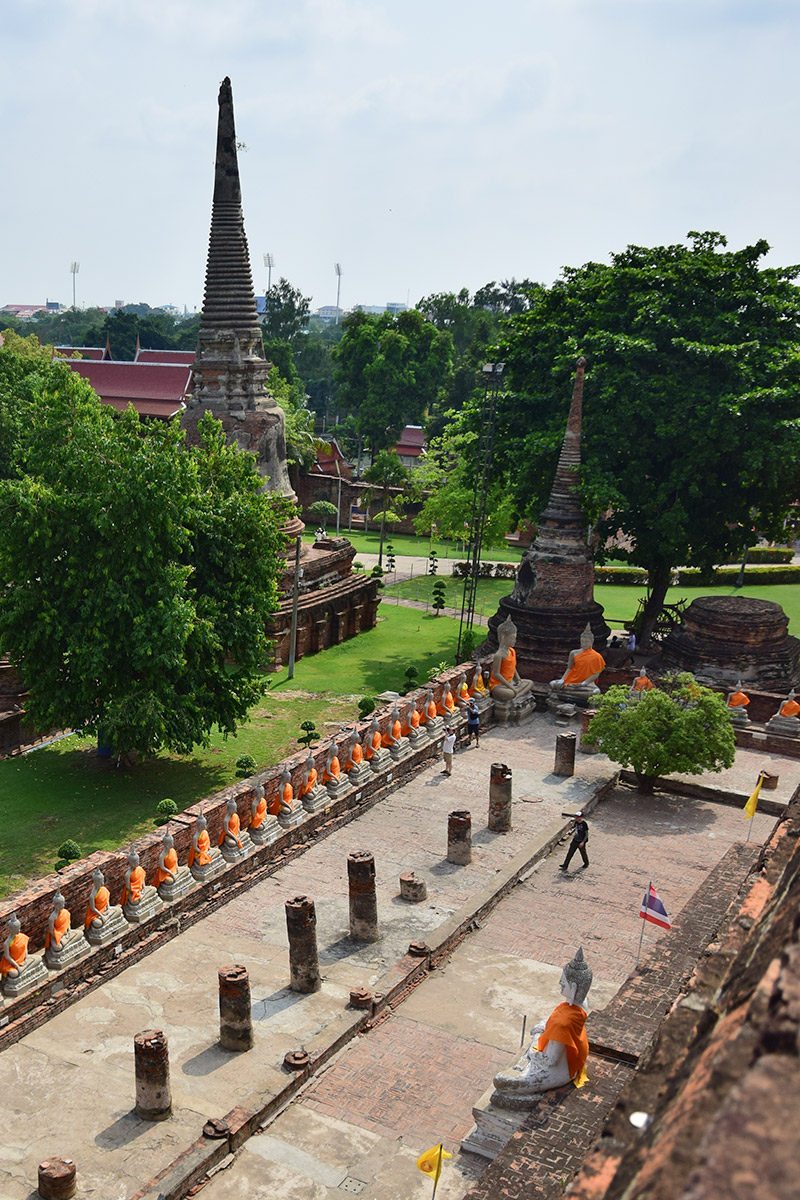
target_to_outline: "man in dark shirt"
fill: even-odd
[[[575,814],[575,823],[573,837],[565,860],[560,866],[560,870],[566,871],[573,856],[577,849],[582,857],[584,868],[588,868],[589,864],[587,852],[587,846],[589,833],[588,825],[581,811]]]

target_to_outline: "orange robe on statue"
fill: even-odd
[[[800,712],[800,704],[795,700],[787,700],[780,706],[779,715],[782,717],[796,717]]]
[[[44,944],[46,949],[50,947],[51,942],[55,942],[56,948],[60,947],[62,939],[69,930],[71,926],[71,917],[68,910],[64,907],[55,919],[53,927],[52,936],[49,927],[45,935],[45,939]]]
[[[229,834],[235,840],[238,847],[242,849],[242,843],[240,837],[240,820],[238,815],[235,811],[230,817],[224,830],[220,838],[219,844],[222,845]]]
[[[438,715],[437,711],[437,707],[435,702],[432,698],[430,702],[427,706],[426,710],[426,714],[428,719],[434,719]]]
[[[743,691],[737,691],[732,693],[728,701],[728,707],[734,708],[747,707],[750,703],[750,699]]]
[[[634,679],[633,686],[633,690],[638,693],[653,689],[654,686],[651,680],[646,676],[638,676]]]
[[[505,683],[508,684],[512,682],[516,671],[516,652],[513,647],[509,647],[501,662],[500,669],[502,679],[497,679],[492,673],[489,682],[489,688]]]
[[[360,743],[356,742],[351,747],[348,767],[355,767],[361,765],[363,762],[363,751]]]
[[[128,887],[123,887],[120,903],[124,905],[130,901],[136,903],[140,901],[143,889],[146,881],[145,872],[141,866],[137,866],[131,872],[130,879]]]
[[[173,846],[164,856],[164,870],[159,866],[156,870],[153,880],[153,884],[157,887],[164,882],[171,882],[178,870],[178,856],[176,851]]]
[[[326,766],[323,775],[323,783],[332,782],[336,782],[340,777],[340,765],[338,757],[334,755],[330,761]]]
[[[585,1029],[586,1013],[581,1006],[562,1002],[553,1010],[537,1043],[537,1051],[544,1051],[550,1041],[558,1042],[565,1047],[569,1072],[576,1087],[581,1087],[587,1080],[585,1066],[589,1051],[588,1038]]]
[[[108,887],[102,886],[98,891],[94,899],[94,904],[101,916],[105,915],[108,909],[110,901],[110,893]],[[90,906],[87,906],[84,926],[87,930],[97,918]]]
[[[317,784],[318,774],[316,768],[312,767],[305,785],[302,786],[300,795],[303,796],[312,793]]]
[[[585,648],[577,652],[573,660],[573,665],[566,674],[563,681],[565,685],[579,685],[585,682],[589,678],[598,674],[605,668],[605,661],[599,653],[592,648]]]
[[[212,863],[210,835],[206,829],[199,834],[197,840],[197,850],[192,845],[188,857],[188,864],[190,867],[196,863],[199,866],[204,866]]]
[[[254,829],[260,828],[266,817],[268,809],[266,798],[262,796],[251,818],[250,827]],[[273,805],[277,804],[277,800],[273,800]]]
[[[12,940],[9,947],[8,952],[11,958],[16,964],[18,969],[22,969],[27,957],[27,950],[29,939],[28,935],[18,932]],[[0,961],[0,975],[4,975],[8,974],[13,970],[3,957]]]

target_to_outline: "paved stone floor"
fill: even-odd
[[[457,753],[452,779],[433,766],[358,819],[81,1001],[0,1055],[3,1114],[0,1195],[5,1200],[30,1200],[37,1161],[52,1153],[69,1154],[79,1163],[82,1196],[124,1200],[196,1138],[206,1117],[223,1115],[251,1088],[278,1090],[286,1079],[279,1066],[286,1050],[308,1041],[342,1013],[350,987],[372,983],[403,954],[409,940],[439,925],[496,876],[519,851],[612,772],[604,757],[578,755],[576,778],[564,781],[551,775],[555,729],[548,718],[537,717],[518,730],[494,730],[475,748]],[[426,982],[373,1031],[349,1044],[282,1115],[203,1190],[204,1200],[321,1200],[351,1192],[373,1198],[428,1196],[431,1184],[414,1168],[417,1154],[441,1138],[454,1151],[471,1124],[471,1107],[496,1070],[514,1060],[523,1013],[535,1021],[555,1004],[560,967],[581,942],[596,972],[590,1002],[602,1007],[633,967],[639,933],[638,906],[651,877],[670,911],[676,914],[711,867],[747,830],[738,809],[670,797],[643,798],[623,788],[591,817],[590,870],[559,874],[556,853],[539,864]],[[153,1026],[165,1029],[170,1042],[175,1117],[152,1126],[133,1117],[132,1035]],[[251,973],[257,1043],[248,1055],[231,1055],[217,1048],[216,969],[226,961],[245,962]],[[289,992],[283,900],[302,891],[316,899],[323,989],[310,997]],[[346,854],[361,847],[376,854],[381,941],[358,947],[347,938]],[[514,832],[492,835],[486,827],[489,765],[499,759],[514,771]],[[461,869],[444,862],[446,814],[456,806],[473,811],[473,863]],[[482,1165],[457,1154],[436,1193],[444,1200],[462,1195]],[[399,872],[413,867],[428,883],[429,901],[410,907],[397,898]],[[800,764],[781,764],[782,792],[800,777]],[[759,814],[752,835],[763,841],[774,821]],[[648,925],[647,940],[660,936]]]

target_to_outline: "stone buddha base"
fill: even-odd
[[[409,757],[412,751],[412,748],[407,737],[400,737],[389,749],[390,755],[394,763],[399,763]]]
[[[251,840],[247,831],[242,830],[237,837],[242,846],[237,845],[234,839],[225,838],[219,848],[223,859],[226,863],[231,864],[242,861],[248,854],[252,852],[252,845]]]
[[[343,771],[339,777],[328,781],[324,786],[331,801],[337,800],[352,791],[352,785],[347,775]]]
[[[157,889],[160,899],[165,902],[170,903],[182,898],[190,892],[196,886],[195,881],[188,867],[184,865],[178,867],[172,883],[165,881],[160,884]]]
[[[290,812],[280,812],[277,817],[277,820],[281,831],[295,828],[301,824],[306,818],[306,811],[301,803],[295,802]]]
[[[224,872],[226,864],[218,849],[212,847],[209,852],[212,861],[204,865],[200,865],[196,862],[189,868],[192,876],[195,881],[200,884],[215,878]]]
[[[15,998],[27,992],[48,979],[48,972],[42,959],[39,955],[33,955],[29,954],[17,976],[7,975],[3,977],[2,988],[3,995],[7,998]]]
[[[325,808],[331,801],[330,796],[325,786],[318,784],[311,791],[302,797],[302,807],[308,813],[315,813]]]
[[[515,725],[535,711],[536,697],[530,692],[521,698],[510,701],[501,701],[496,698],[492,699],[494,721],[499,724],[508,725]]]
[[[248,834],[254,847],[258,847],[271,844],[280,836],[282,830],[278,817],[267,813],[260,826],[256,828],[248,827]]]
[[[746,709],[743,705],[738,707],[729,707],[728,712],[731,722],[734,726],[741,727],[748,726],[750,722]]]
[[[125,934],[128,928],[128,924],[123,913],[122,908],[118,905],[112,905],[105,911],[102,927],[94,923],[84,930],[84,937],[92,947],[102,947],[117,941]]]
[[[473,698],[480,715],[486,712],[492,707],[492,700],[489,695],[485,694],[476,693]]]
[[[412,751],[416,750],[425,745],[428,739],[423,726],[410,727],[407,739],[409,746]]]
[[[766,732],[777,736],[793,738],[800,738],[800,720],[796,717],[783,717],[775,714],[765,725]]]
[[[557,705],[567,703],[573,704],[578,708],[584,708],[590,705],[601,693],[595,685],[562,685],[553,687],[549,690],[546,702],[549,709],[553,712]]]
[[[162,903],[155,888],[150,885],[145,885],[140,899],[136,904],[130,901],[121,908],[125,918],[129,923],[138,924],[146,921],[157,914],[162,907]]]
[[[387,749],[381,747],[374,750],[372,759],[368,762],[373,774],[382,772],[391,768],[392,764],[391,755]]]
[[[475,1124],[470,1132],[461,1143],[462,1151],[473,1153],[491,1161],[504,1149],[512,1136],[520,1127],[529,1113],[522,1111],[514,1112],[498,1108],[490,1102],[494,1090],[491,1086],[481,1097],[472,1110]]]
[[[44,952],[43,959],[46,968],[53,971],[62,970],[88,955],[91,948],[79,929],[72,928],[62,937],[60,946],[56,947],[53,942]]]
[[[440,715],[433,718],[428,718],[424,728],[427,735],[432,739],[443,736],[445,727],[444,720]]]
[[[354,766],[347,772],[347,776],[352,786],[357,788],[362,786],[372,779],[373,773],[371,768],[366,760],[362,760],[362,762]]]

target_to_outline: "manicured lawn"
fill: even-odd
[[[431,547],[431,539],[405,534],[387,535],[385,545],[392,545],[396,556],[428,557]],[[341,536],[347,537],[355,547],[358,553],[378,554],[380,543],[379,531],[369,532],[354,531],[350,534],[344,526],[341,530]],[[444,539],[438,539],[432,544],[441,559],[462,560],[465,556],[462,546]],[[483,556],[486,560],[517,562],[520,556],[519,550],[511,550],[505,544],[490,549],[484,548]],[[313,532],[306,531],[304,539],[313,543]],[[327,530],[332,537],[335,532],[335,525]]]
[[[642,590],[636,587],[600,585],[595,588],[595,598],[604,608],[606,617],[612,625],[618,626],[634,617]],[[790,630],[800,630],[800,585],[756,585],[740,588],[740,595],[776,602],[781,605],[789,618]],[[495,613],[499,599],[509,594],[513,586],[512,580],[479,580],[476,609],[481,615],[489,616]],[[408,580],[386,588],[386,595],[390,601],[393,596],[430,602],[434,578],[427,577]],[[690,601],[698,596],[714,594],[725,595],[737,594],[733,588],[711,586],[694,588],[680,587],[669,590],[667,599],[670,604],[682,598]],[[445,602],[448,607],[460,609],[464,581],[441,574],[446,585]]]

